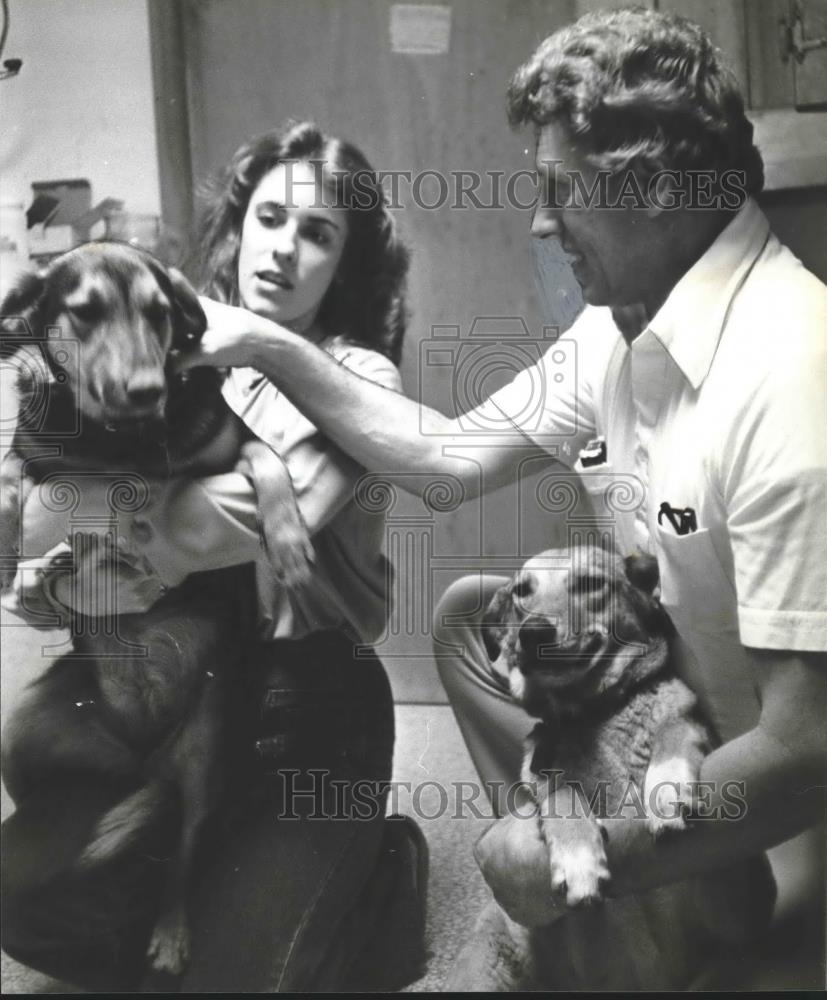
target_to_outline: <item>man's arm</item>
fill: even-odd
[[[250,366],[263,373],[297,406],[318,429],[367,470],[391,474],[453,475],[461,480],[468,496],[497,488],[516,478],[522,461],[547,453],[515,428],[512,433],[481,436],[464,432],[457,421],[358,375],[337,362],[310,341],[248,311],[201,298],[210,324],[197,351],[180,359],[180,368],[206,364],[217,367]]]
[[[781,843],[824,818],[827,759],[824,722],[827,707],[827,665],[824,654],[752,649],[751,655],[762,706],[759,721],[754,729],[713,751],[702,764],[700,780],[713,790],[702,811],[709,818],[697,820],[688,831],[656,841],[652,839],[643,820],[618,818],[605,821],[608,838],[606,848],[612,879],[608,895],[624,895],[679,881],[701,872],[721,868]],[[547,848],[541,840],[537,821],[514,815],[496,822],[476,845],[476,858],[497,900],[515,921],[539,926],[560,917],[566,908],[551,895]]]

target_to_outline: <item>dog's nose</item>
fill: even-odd
[[[543,647],[556,646],[559,641],[558,631],[556,625],[546,617],[538,615],[529,615],[521,625],[519,631],[519,637],[522,654],[520,658],[520,669],[524,674],[539,666],[544,664]]]
[[[136,373],[129,378],[126,387],[126,392],[131,405],[142,410],[147,410],[157,406],[163,395],[165,388],[163,380],[151,373]]]

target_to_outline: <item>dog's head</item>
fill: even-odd
[[[587,712],[596,702],[621,701],[625,692],[657,673],[667,660],[670,622],[654,594],[659,579],[655,558],[641,555],[623,559],[613,551],[591,545],[570,549],[548,550],[533,558],[494,596],[484,618],[483,635],[489,656],[508,676],[513,697],[531,714],[545,719]]]
[[[171,350],[182,350],[197,343],[206,328],[206,318],[194,290],[177,270],[165,267],[148,252],[124,244],[101,242],[85,244],[56,258],[42,271],[24,275],[0,305],[0,357],[8,357],[27,342],[40,347],[53,377],[70,390],[81,413],[92,421],[116,427],[142,421],[162,419],[167,397],[167,361]]]

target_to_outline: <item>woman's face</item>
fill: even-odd
[[[332,207],[332,199],[322,186],[316,168],[305,162],[292,162],[285,165],[278,165],[263,177],[252,195],[243,221],[238,269],[238,280],[241,304],[252,311],[301,333],[312,326],[322,301],[335,275],[342,256],[348,232],[346,209]]]

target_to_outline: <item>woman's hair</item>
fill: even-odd
[[[738,83],[719,50],[698,26],[681,17],[639,8],[589,14],[546,39],[512,79],[507,97],[511,124],[561,122],[596,168],[616,173],[630,168],[643,179],[663,170],[742,171],[742,190],[753,195],[763,188],[763,162],[753,140],[753,126],[747,118]]]
[[[318,319],[327,332],[374,349],[399,363],[406,322],[405,292],[409,253],[396,234],[396,227],[379,182],[369,162],[355,146],[325,134],[312,122],[288,122],[276,131],[254,138],[238,150],[225,170],[204,192],[206,205],[202,218],[196,255],[202,292],[230,304],[239,304],[238,265],[243,224],[250,198],[265,175],[282,162],[309,162],[317,172],[330,205],[347,209],[348,234],[338,271],[320,306]]]

